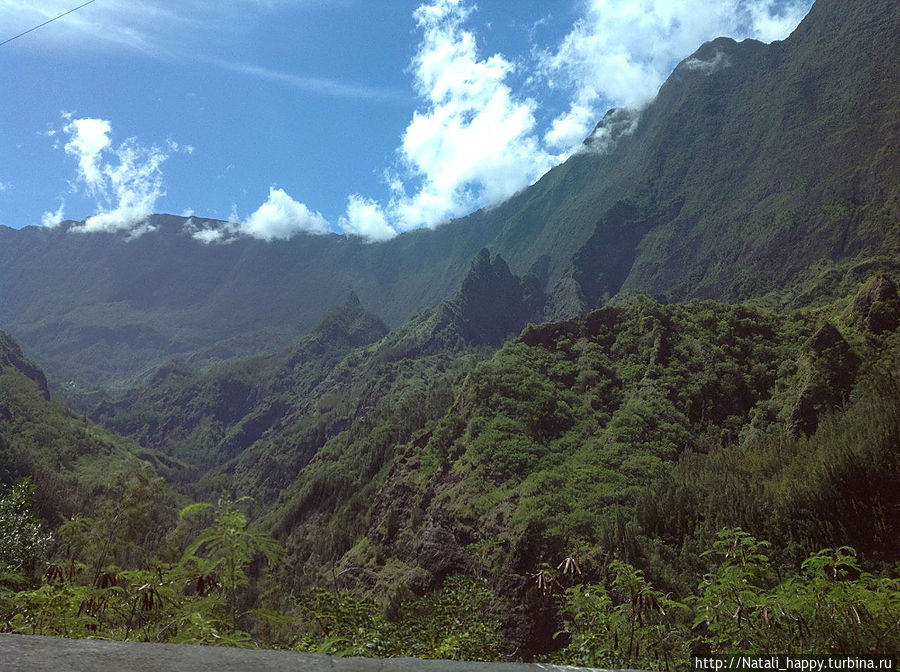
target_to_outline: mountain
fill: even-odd
[[[183,217],[153,216],[154,231],[132,241],[124,234],[72,233],[71,223],[55,229],[0,229],[0,320],[57,379],[128,385],[177,355],[197,365],[281,347],[313,326],[320,313],[351,290],[389,326],[398,326],[417,311],[452,296],[480,248],[501,254],[515,275],[531,275],[534,292],[547,294],[545,317],[566,318],[600,305],[618,293],[642,292],[664,301],[706,298],[741,300],[791,288],[801,295],[815,285],[824,291],[834,275],[852,273],[861,264],[877,263],[884,270],[895,268],[900,236],[900,56],[890,47],[900,41],[896,2],[819,0],[789,39],[768,45],[720,39],[705,44],[676,68],[652,103],[640,111],[613,110],[602,120],[581,151],[509,200],[434,229],[409,232],[385,243],[367,244],[353,237],[304,235],[276,244],[244,239],[227,245],[205,245],[189,237]]]
[[[0,332],[0,368],[12,374],[18,374],[32,381],[38,388],[45,400],[50,401],[50,396],[46,375],[34,362],[24,356],[20,347],[6,332]]]
[[[217,366],[205,371],[198,371],[182,360],[173,360],[158,369],[145,386],[130,391],[119,401],[101,403],[92,414],[92,418],[119,433],[132,436],[144,446],[162,450],[191,467],[181,478],[190,478],[198,469],[202,472],[242,452],[285,417],[294,412],[350,351],[378,340],[387,332],[378,319],[364,311],[356,295],[351,294],[343,302],[327,311],[316,326],[277,355],[252,357]]]
[[[703,300],[665,306],[644,297],[567,321],[528,327],[490,358],[468,368],[444,412],[415,429],[396,432],[407,414],[384,415],[377,427],[349,427],[354,443],[338,437],[327,442],[263,518],[290,550],[293,567],[320,567],[324,584],[337,571],[356,589],[423,593],[437,588],[447,576],[460,573],[488,578],[509,639],[530,656],[556,649],[554,634],[563,626],[535,588],[534,575],[575,556],[585,574],[581,582],[603,581],[612,558],[641,565],[664,588],[682,596],[694,590],[705,566],[699,551],[709,547],[722,527],[737,526],[777,544],[784,567],[796,567],[806,555],[823,547],[854,546],[872,563],[889,569],[900,557],[900,503],[894,483],[900,472],[896,446],[900,444],[900,331],[871,329],[867,308],[881,296],[894,297],[892,280],[878,274],[824,309],[783,312]],[[900,299],[887,300],[882,312],[893,326],[900,323]]]
[[[386,415],[392,425],[417,429],[448,403],[452,383],[475,359],[483,357],[522,329],[528,320],[527,285],[511,274],[503,259],[484,250],[475,257],[455,297],[433,308],[424,310],[402,326],[391,331],[364,309],[355,293],[327,311],[317,325],[278,354],[233,360],[203,371],[194,370],[184,361],[174,360],[160,368],[145,385],[128,392],[121,399],[100,404],[90,418],[153,449],[162,451],[187,467],[174,478],[195,495],[215,491],[225,483],[234,493],[249,494],[264,502],[271,502],[291,483],[322,446],[337,437],[352,437],[344,448],[353,452],[353,441],[367,440],[358,450],[370,450],[371,434]],[[409,429],[383,436],[386,449],[409,434]],[[405,408],[402,420],[397,417],[399,407]],[[345,476],[359,467],[353,462]],[[382,454],[378,466],[390,458]]]

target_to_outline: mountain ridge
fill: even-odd
[[[900,63],[897,55],[878,46],[900,42],[896,4],[886,0],[868,0],[849,7],[833,0],[819,0],[789,39],[770,44],[721,38],[706,43],[678,65],[650,104],[639,113],[611,110],[575,155],[511,198],[431,230],[410,231],[384,243],[367,243],[353,236],[304,234],[276,244],[244,239],[225,245],[205,245],[190,238],[184,217],[154,216],[149,222],[158,229],[126,242],[127,234],[67,233],[65,229],[0,229],[0,320],[44,367],[61,378],[126,388],[174,356],[190,358],[200,365],[264,350],[274,351],[311,327],[323,310],[351,290],[390,327],[401,324],[418,310],[451,296],[481,248],[503,256],[515,276],[532,274],[547,303],[542,318],[563,319],[597,307],[620,292],[647,294],[664,301],[706,298],[741,300],[771,293],[821,262],[836,263],[900,251]]]

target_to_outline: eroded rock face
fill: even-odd
[[[50,400],[50,394],[46,377],[43,371],[32,361],[24,356],[18,344],[5,332],[0,331],[0,368],[11,367],[36,383],[40,389],[45,399]]]
[[[880,334],[897,329],[900,324],[900,297],[892,280],[886,275],[880,274],[859,293],[854,302],[853,307],[855,312],[862,316],[868,329],[876,334]]]
[[[451,530],[440,524],[434,523],[426,526],[421,533],[420,542],[415,550],[415,558],[419,566],[423,567],[435,577],[440,579],[452,573],[471,569],[464,553],[458,541]]]

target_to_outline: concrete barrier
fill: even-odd
[[[405,658],[381,659],[357,658],[338,658],[317,654],[295,652],[170,644],[152,644],[80,639],[76,640],[35,636],[0,634],[0,669],[4,672],[334,672],[562,672],[588,669],[543,664],[505,663],[483,663]]]

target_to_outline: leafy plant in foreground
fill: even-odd
[[[232,633],[237,631],[237,589],[250,583],[246,570],[257,554],[263,554],[270,563],[277,563],[283,555],[283,549],[268,533],[258,526],[249,524],[248,516],[237,508],[239,504],[252,501],[250,497],[245,497],[236,501],[220,500],[216,506],[206,503],[195,504],[185,508],[181,514],[183,518],[212,508],[215,513],[214,523],[199,535],[186,550],[182,560],[182,565],[195,567],[201,594],[205,583],[209,583],[209,577],[221,575],[228,598]]]

